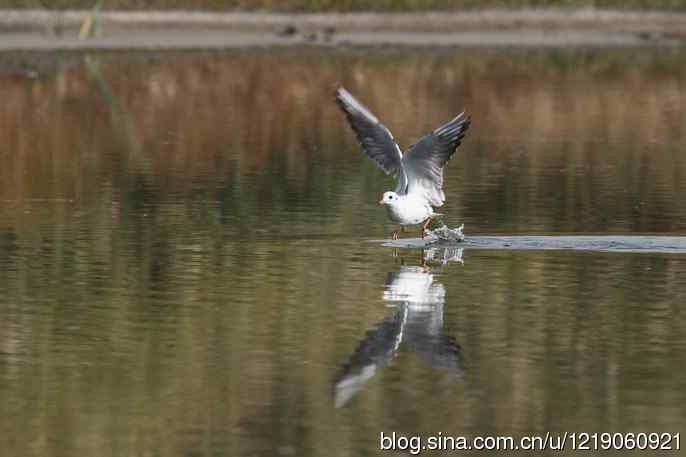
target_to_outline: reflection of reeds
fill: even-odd
[[[133,227],[101,220],[93,229],[88,214],[69,220],[78,231],[57,244],[60,231],[43,228],[34,246],[19,239],[20,261],[0,277],[0,345],[2,361],[0,399],[7,413],[0,416],[3,448],[12,455],[53,455],[56,448],[68,455],[118,455],[128,449],[163,456],[198,453],[208,448],[224,455],[259,455],[264,448],[336,448],[334,455],[356,455],[369,431],[383,423],[420,424],[428,430],[458,430],[465,434],[481,434],[485,428],[508,435],[583,425],[616,430],[628,422],[640,430],[655,424],[665,430],[682,423],[685,381],[672,370],[686,362],[683,346],[686,318],[678,307],[686,286],[681,259],[626,255],[516,254],[467,255],[465,268],[445,271],[447,322],[469,357],[466,379],[453,383],[408,354],[352,405],[350,416],[332,414],[330,381],[370,325],[391,313],[381,299],[386,274],[400,268],[391,258],[365,248],[349,259],[350,250],[328,243],[265,241],[248,244],[225,235],[224,229],[197,219],[184,204],[170,204],[154,219]],[[476,287],[487,278],[490,287]],[[656,384],[662,395],[654,398]]]
[[[89,78],[94,82],[100,93],[108,111],[111,131],[119,139],[125,150],[129,163],[133,163],[140,162],[142,165],[136,168],[149,172],[149,164],[143,159],[143,151],[140,143],[135,120],[114,94],[111,89],[109,84],[102,75],[100,60],[92,56],[85,56],[84,62]]]

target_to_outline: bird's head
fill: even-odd
[[[399,197],[397,193],[390,191],[383,193],[382,199],[378,202],[380,206],[381,205],[393,205],[398,202]]]

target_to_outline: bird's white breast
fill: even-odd
[[[409,225],[420,224],[433,214],[433,210],[431,207],[425,200],[406,195],[400,197],[393,205],[386,205],[390,219],[402,225]]]

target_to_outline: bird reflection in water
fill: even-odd
[[[445,298],[445,287],[436,279],[437,275],[431,271],[429,264],[456,262],[463,264],[461,248],[444,248],[434,247],[421,251],[421,265],[410,266],[402,263],[399,271],[389,273],[382,298],[396,309],[395,313],[381,321],[368,331],[350,358],[336,378],[334,384],[334,401],[336,407],[344,406],[379,370],[391,362],[401,345],[405,345],[415,353],[428,365],[441,370],[456,378],[462,376],[461,348],[454,338],[445,332],[443,318]]]

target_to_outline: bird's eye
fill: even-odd
[[[390,198],[388,199],[391,199],[392,201],[393,197],[392,195],[388,197]]]

